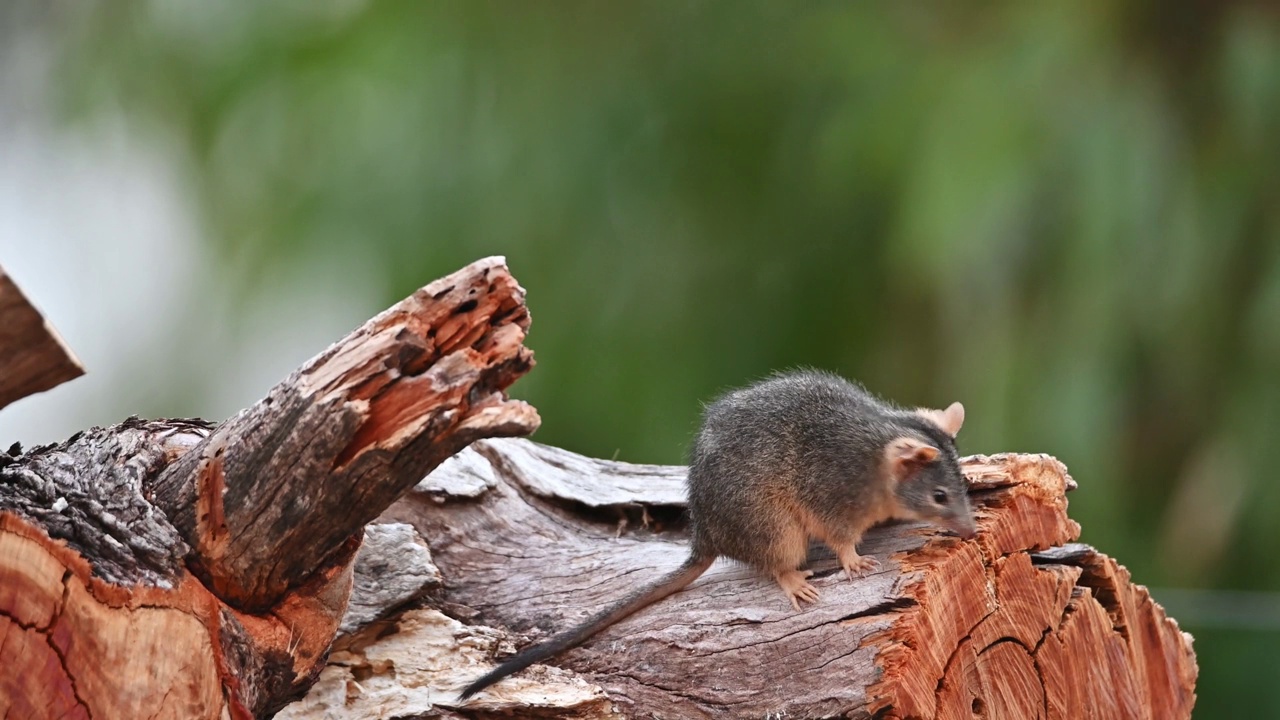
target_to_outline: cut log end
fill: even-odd
[[[529,433],[539,422],[533,407],[507,399],[503,391],[534,363],[522,341],[529,322],[522,291],[499,258],[480,261],[424,289],[370,321],[286,379],[258,404],[217,427],[198,421],[130,421],[79,433],[63,444],[0,456],[0,668],[23,668],[22,672],[0,672],[0,718],[267,718],[306,691],[323,668],[348,603],[363,527],[440,462],[477,438]],[[431,582],[420,580],[379,596],[409,600]]]
[[[169,717],[179,717],[178,711],[191,711],[190,717],[215,717],[224,702],[213,643],[193,605],[201,602],[202,592],[198,585],[185,583],[169,590],[120,588],[93,577],[86,560],[14,515],[0,514],[0,668],[23,668],[22,672],[0,672],[0,709],[8,717],[39,718],[70,717],[149,717],[155,709],[154,687],[171,688]]]

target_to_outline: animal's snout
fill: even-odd
[[[966,517],[952,518],[945,523],[947,527],[964,539],[970,539],[977,535],[977,526],[974,517]]]

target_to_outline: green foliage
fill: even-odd
[[[1089,541],[1127,562],[1141,582],[1280,590],[1280,487],[1270,462],[1280,408],[1280,15],[1251,3],[999,3],[925,10],[912,4],[659,1],[644,3],[393,2],[171,3],[104,1],[78,25],[65,62],[71,108],[119,108],[184,151],[228,288],[247,299],[297,257],[359,247],[384,278],[387,303],[483,254],[504,254],[529,292],[538,367],[516,391],[539,407],[545,423],[537,439],[583,452],[637,461],[678,462],[697,421],[698,400],[781,367],[805,364],[839,370],[900,403],[942,405],[961,398],[970,411],[961,446],[966,451],[1046,451],[1066,461],[1081,484],[1071,503]],[[1202,717],[1224,717],[1234,701],[1275,709],[1280,691],[1257,672],[1275,665],[1275,633],[1249,636],[1206,635],[1198,646],[1209,669],[1200,688]]]

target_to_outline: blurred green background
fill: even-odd
[[[91,325],[132,349],[112,391],[123,411],[162,415],[231,413],[345,330],[429,281],[486,254],[503,254],[528,292],[537,367],[513,392],[538,407],[545,422],[536,439],[592,455],[646,462],[681,462],[703,399],[779,368],[804,364],[837,370],[904,404],[967,405],[962,452],[1048,451],[1067,463],[1081,487],[1070,498],[1085,540],[1123,561],[1195,636],[1201,672],[1197,718],[1280,716],[1280,479],[1274,470],[1280,399],[1280,10],[1274,3],[1185,1],[944,4],[812,2],[200,2],[101,1],[4,11],[8,38],[39,29],[47,116],[81,144],[123,135],[157,161],[195,240],[183,275],[150,258],[188,318],[150,345],[119,341],[130,318],[101,316]],[[305,335],[258,363],[248,336]],[[12,103],[30,90],[10,86],[2,97]]]

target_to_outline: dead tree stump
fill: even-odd
[[[436,465],[478,438],[531,433],[539,421],[532,407],[506,399],[503,390],[532,366],[532,355],[522,344],[528,324],[523,292],[499,258],[490,258],[432,283],[360,327],[285,379],[260,402],[216,427],[201,421],[128,421],[112,427],[91,429],[57,445],[0,454],[0,669],[0,717],[39,720],[45,718],[266,718],[307,690],[322,667],[347,606],[354,558],[367,524]],[[49,374],[30,373],[29,391],[47,386]],[[13,348],[0,348],[0,359],[24,356]]]
[[[364,717],[407,718],[516,716],[594,718],[1062,718],[1188,718],[1197,670],[1190,640],[1117,562],[1076,541],[1080,527],[1067,516],[1066,492],[1076,486],[1060,462],[1043,454],[970,457],[963,464],[979,519],[980,534],[968,543],[916,522],[887,525],[868,533],[864,550],[880,560],[881,570],[855,583],[846,579],[834,557],[816,546],[810,558],[822,599],[797,614],[772,581],[722,560],[690,587],[613,626],[573,651],[501,682],[463,704],[455,692],[518,647],[565,628],[678,565],[688,553],[682,520],[684,468],[598,461],[522,440],[481,441],[441,466],[382,516],[357,563],[353,612],[319,681],[308,696],[281,713],[292,720]],[[380,562],[379,557],[417,557],[413,562]]]

